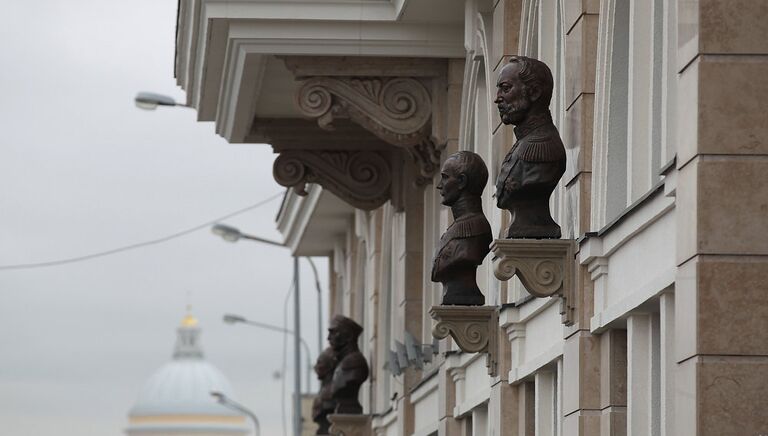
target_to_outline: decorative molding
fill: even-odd
[[[575,240],[553,239],[497,239],[491,245],[491,250],[494,255],[493,263],[495,275],[499,280],[506,281],[516,275],[528,292],[535,297],[544,298],[558,295],[561,299],[561,312],[563,324],[572,325],[575,319],[575,250],[576,244]]]
[[[370,151],[286,150],[275,159],[273,167],[273,177],[280,185],[293,188],[300,195],[306,195],[306,183],[317,183],[354,207],[366,210],[372,210],[384,204],[391,196],[392,175],[389,161],[381,153]]]
[[[416,79],[404,77],[389,78],[383,77],[369,77],[363,78],[318,76],[306,80],[297,93],[297,104],[302,114],[316,119],[319,126],[326,130],[335,130],[334,121],[341,119],[350,119],[389,144],[406,149],[418,167],[419,183],[424,183],[438,170],[440,162],[440,148],[432,141],[430,121],[432,114],[432,102],[427,88]]]
[[[331,424],[329,431],[330,436],[371,436],[372,434],[371,415],[357,414],[333,414],[328,415],[328,419]]]
[[[448,66],[448,60],[444,58],[404,57],[338,56],[313,56],[277,55],[277,59],[282,59],[286,67],[297,79],[302,80],[315,76],[350,77],[420,77],[431,78],[444,76]],[[340,69],[341,64],[344,68]]]
[[[462,367],[457,367],[459,368],[452,368],[448,370],[448,372],[451,377],[452,381],[456,384],[465,380],[466,376],[466,369]]]
[[[498,359],[498,311],[496,306],[433,306],[430,310],[430,316],[437,322],[433,327],[432,333],[435,338],[440,339],[446,338],[450,335],[462,351],[469,353],[485,353],[488,372],[493,378],[497,375]]]
[[[601,277],[608,274],[609,268],[609,259],[606,257],[597,257],[587,264],[587,270],[590,274],[590,279],[593,281],[597,281]]]

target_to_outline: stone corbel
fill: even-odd
[[[328,419],[331,424],[329,431],[330,436],[372,436],[371,415],[355,414],[328,414]]]
[[[391,196],[392,175],[390,169],[390,163],[384,154],[373,151],[345,151],[323,150],[319,151],[301,150],[288,150],[281,153],[275,160],[273,167],[273,177],[280,185],[294,188],[299,195],[306,195],[305,183],[317,183],[354,207],[365,210],[372,210],[384,204]]]
[[[609,259],[605,254],[602,238],[594,233],[588,233],[585,238],[581,241],[578,258],[580,264],[586,267],[590,279],[593,283],[593,304],[596,309],[592,319],[599,319],[601,310],[606,307],[606,302],[609,271]]]
[[[561,299],[560,312],[562,316],[562,322],[566,325],[573,325],[575,318],[575,252],[576,244],[575,240],[553,239],[497,239],[491,245],[491,251],[494,256],[493,262],[495,276],[500,280],[505,281],[517,276],[528,292],[535,297],[544,298],[558,295]]]
[[[310,78],[303,83],[297,94],[297,104],[302,114],[308,117],[315,118],[322,129],[333,130],[335,121],[341,119],[350,119],[389,144],[405,149],[417,165],[419,176],[417,182],[423,183],[429,180],[439,167],[441,148],[432,139],[430,122],[432,114],[432,107],[430,95],[426,87],[416,79],[404,77],[361,78],[349,77],[331,77],[322,76]]]
[[[440,339],[446,338],[450,335],[462,351],[469,353],[485,353],[488,372],[493,378],[497,375],[498,361],[498,309],[494,306],[433,306],[430,310],[430,316],[437,322],[433,327],[432,333],[435,338]]]

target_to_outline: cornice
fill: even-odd
[[[176,73],[178,82],[187,93],[188,102],[200,111],[200,120],[214,121],[226,125],[226,121],[214,117],[219,110],[211,105],[232,105],[222,96],[225,88],[240,89],[243,78],[254,79],[253,75],[243,75],[243,68],[250,56],[268,55],[331,56],[376,56],[386,58],[453,58],[465,56],[461,36],[461,23],[434,23],[426,26],[422,23],[399,22],[393,19],[366,18],[358,14],[347,20],[330,13],[325,15],[306,14],[306,9],[277,2],[272,6],[274,12],[258,14],[253,11],[266,7],[251,2],[225,7],[218,3],[189,0],[183,4],[186,11],[193,8],[190,12],[179,16]],[[361,32],[360,21],[366,22]]]

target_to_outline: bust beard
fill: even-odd
[[[511,124],[516,125],[524,121],[528,112],[530,111],[531,103],[525,99],[520,99],[515,102],[497,104],[502,122],[507,125]]]

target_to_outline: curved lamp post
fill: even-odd
[[[254,413],[240,404],[231,399],[224,394],[220,392],[214,391],[209,392],[213,398],[214,397],[218,403],[230,409],[243,413],[249,417],[253,422],[255,430],[255,436],[260,436],[260,424],[258,419]]]
[[[294,381],[294,411],[293,422],[294,436],[300,436],[302,429],[301,404],[301,382],[300,365],[301,343],[299,334],[301,330],[300,325],[300,300],[299,302],[300,288],[298,257],[293,256],[293,263],[294,306],[294,340],[294,366],[295,370]],[[225,240],[229,242],[236,242],[241,239],[246,239],[287,248],[284,244],[277,242],[242,233],[237,229],[233,227],[221,224],[216,224],[211,229],[213,233],[220,236]]]
[[[295,332],[281,327],[255,321],[253,321],[241,316],[232,314],[226,314],[222,317],[224,322],[230,324],[235,324],[239,323],[262,328],[274,331],[293,335]],[[300,342],[303,346],[307,361],[307,372],[306,376],[307,384],[307,393],[309,391],[311,380],[311,375],[312,367],[309,346],[303,338],[299,337]]]
[[[246,239],[264,243],[277,246],[285,247],[285,245],[279,242],[243,233],[239,229],[223,224],[216,224],[211,228],[211,232],[221,237],[225,240],[233,243],[238,241],[241,239]]]

